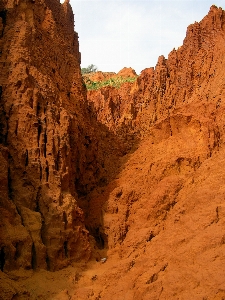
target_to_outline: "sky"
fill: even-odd
[[[160,55],[164,55],[167,58],[170,51],[181,46],[186,35],[187,26],[197,21],[198,22],[206,15],[213,4],[224,9],[225,9],[225,0],[113,0],[69,0],[75,16],[75,29],[78,33],[81,56],[81,67],[86,67],[91,64],[97,65],[98,70],[108,72],[118,72],[124,67],[132,67],[139,74],[143,69],[155,66]]]

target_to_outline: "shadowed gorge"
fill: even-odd
[[[127,299],[225,299],[225,230],[225,187],[224,183],[225,89],[224,73],[225,65],[225,11],[213,5],[204,19],[189,26],[182,47],[171,50],[167,59],[161,55],[155,67],[144,69],[138,77],[132,68],[124,68],[118,74],[99,72],[82,77],[80,69],[81,55],[79,51],[78,35],[74,30],[74,16],[68,0],[62,4],[57,0],[5,0],[0,3],[0,247],[0,299]],[[111,84],[99,84],[97,89],[86,89],[87,82],[105,82],[111,79]]]

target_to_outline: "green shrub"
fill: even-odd
[[[86,68],[82,68],[81,71],[82,74],[87,74],[95,72],[97,72],[98,69],[97,66],[96,66],[92,64],[90,65]]]
[[[117,88],[120,88],[121,85],[126,82],[132,82],[136,81],[137,77],[137,76],[135,77],[129,77],[125,78],[123,77],[119,77],[111,78],[107,80],[96,82],[89,80],[91,79],[86,80],[86,83],[85,83],[87,90],[95,90],[99,89],[103,87],[109,86]]]

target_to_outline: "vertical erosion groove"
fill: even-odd
[[[45,170],[46,174],[46,182],[48,182],[49,178],[49,166],[47,160],[46,162],[46,166]]]
[[[9,166],[8,171],[8,194],[10,199],[12,200],[13,196],[12,182],[11,175],[11,171]]]
[[[50,271],[51,269],[49,256],[47,254],[46,256],[46,260],[47,270]]]
[[[14,259],[16,260],[21,256],[22,248],[22,243],[21,242],[17,242],[15,246],[16,249]]]
[[[3,37],[6,24],[6,22],[7,10],[3,10],[1,11],[0,12],[0,17],[2,24],[2,29],[0,33],[0,37]]]
[[[5,250],[3,246],[0,250],[0,270],[3,271],[4,271],[5,259]]]
[[[3,92],[3,89],[1,85],[0,88],[0,144],[6,144],[6,130],[7,126],[6,115],[4,108],[2,96]]]
[[[38,138],[37,136],[38,147],[40,147],[40,137],[42,129],[42,127],[39,119],[38,121]]]
[[[28,166],[28,161],[29,163],[28,156],[28,150],[26,148],[25,157],[25,166]]]
[[[64,227],[65,231],[67,228],[67,224],[68,224],[66,212],[63,212],[63,217]]]
[[[68,257],[68,241],[65,241],[63,245],[64,249],[64,254],[67,259]]]
[[[16,122],[15,130],[15,134],[17,137],[18,133],[18,119]]]
[[[32,245],[32,254],[31,261],[32,269],[34,269],[34,271],[37,267],[37,264],[36,251],[34,243]]]
[[[47,136],[46,131],[45,129],[44,136],[44,152],[43,150],[44,154],[45,159],[46,158],[46,154],[47,144]]]

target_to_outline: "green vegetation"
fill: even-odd
[[[90,65],[86,68],[82,68],[81,71],[82,75],[85,74],[87,74],[95,72],[98,70],[97,66],[96,66],[92,64]]]
[[[121,88],[120,87],[123,83],[128,82],[132,83],[132,82],[136,81],[136,80],[138,76],[134,76],[136,77],[125,77],[127,78],[122,77],[118,77],[112,78],[102,81],[95,82],[90,80],[91,79],[87,79],[85,83],[87,90],[95,90],[99,89],[103,87],[109,86],[117,88]]]

